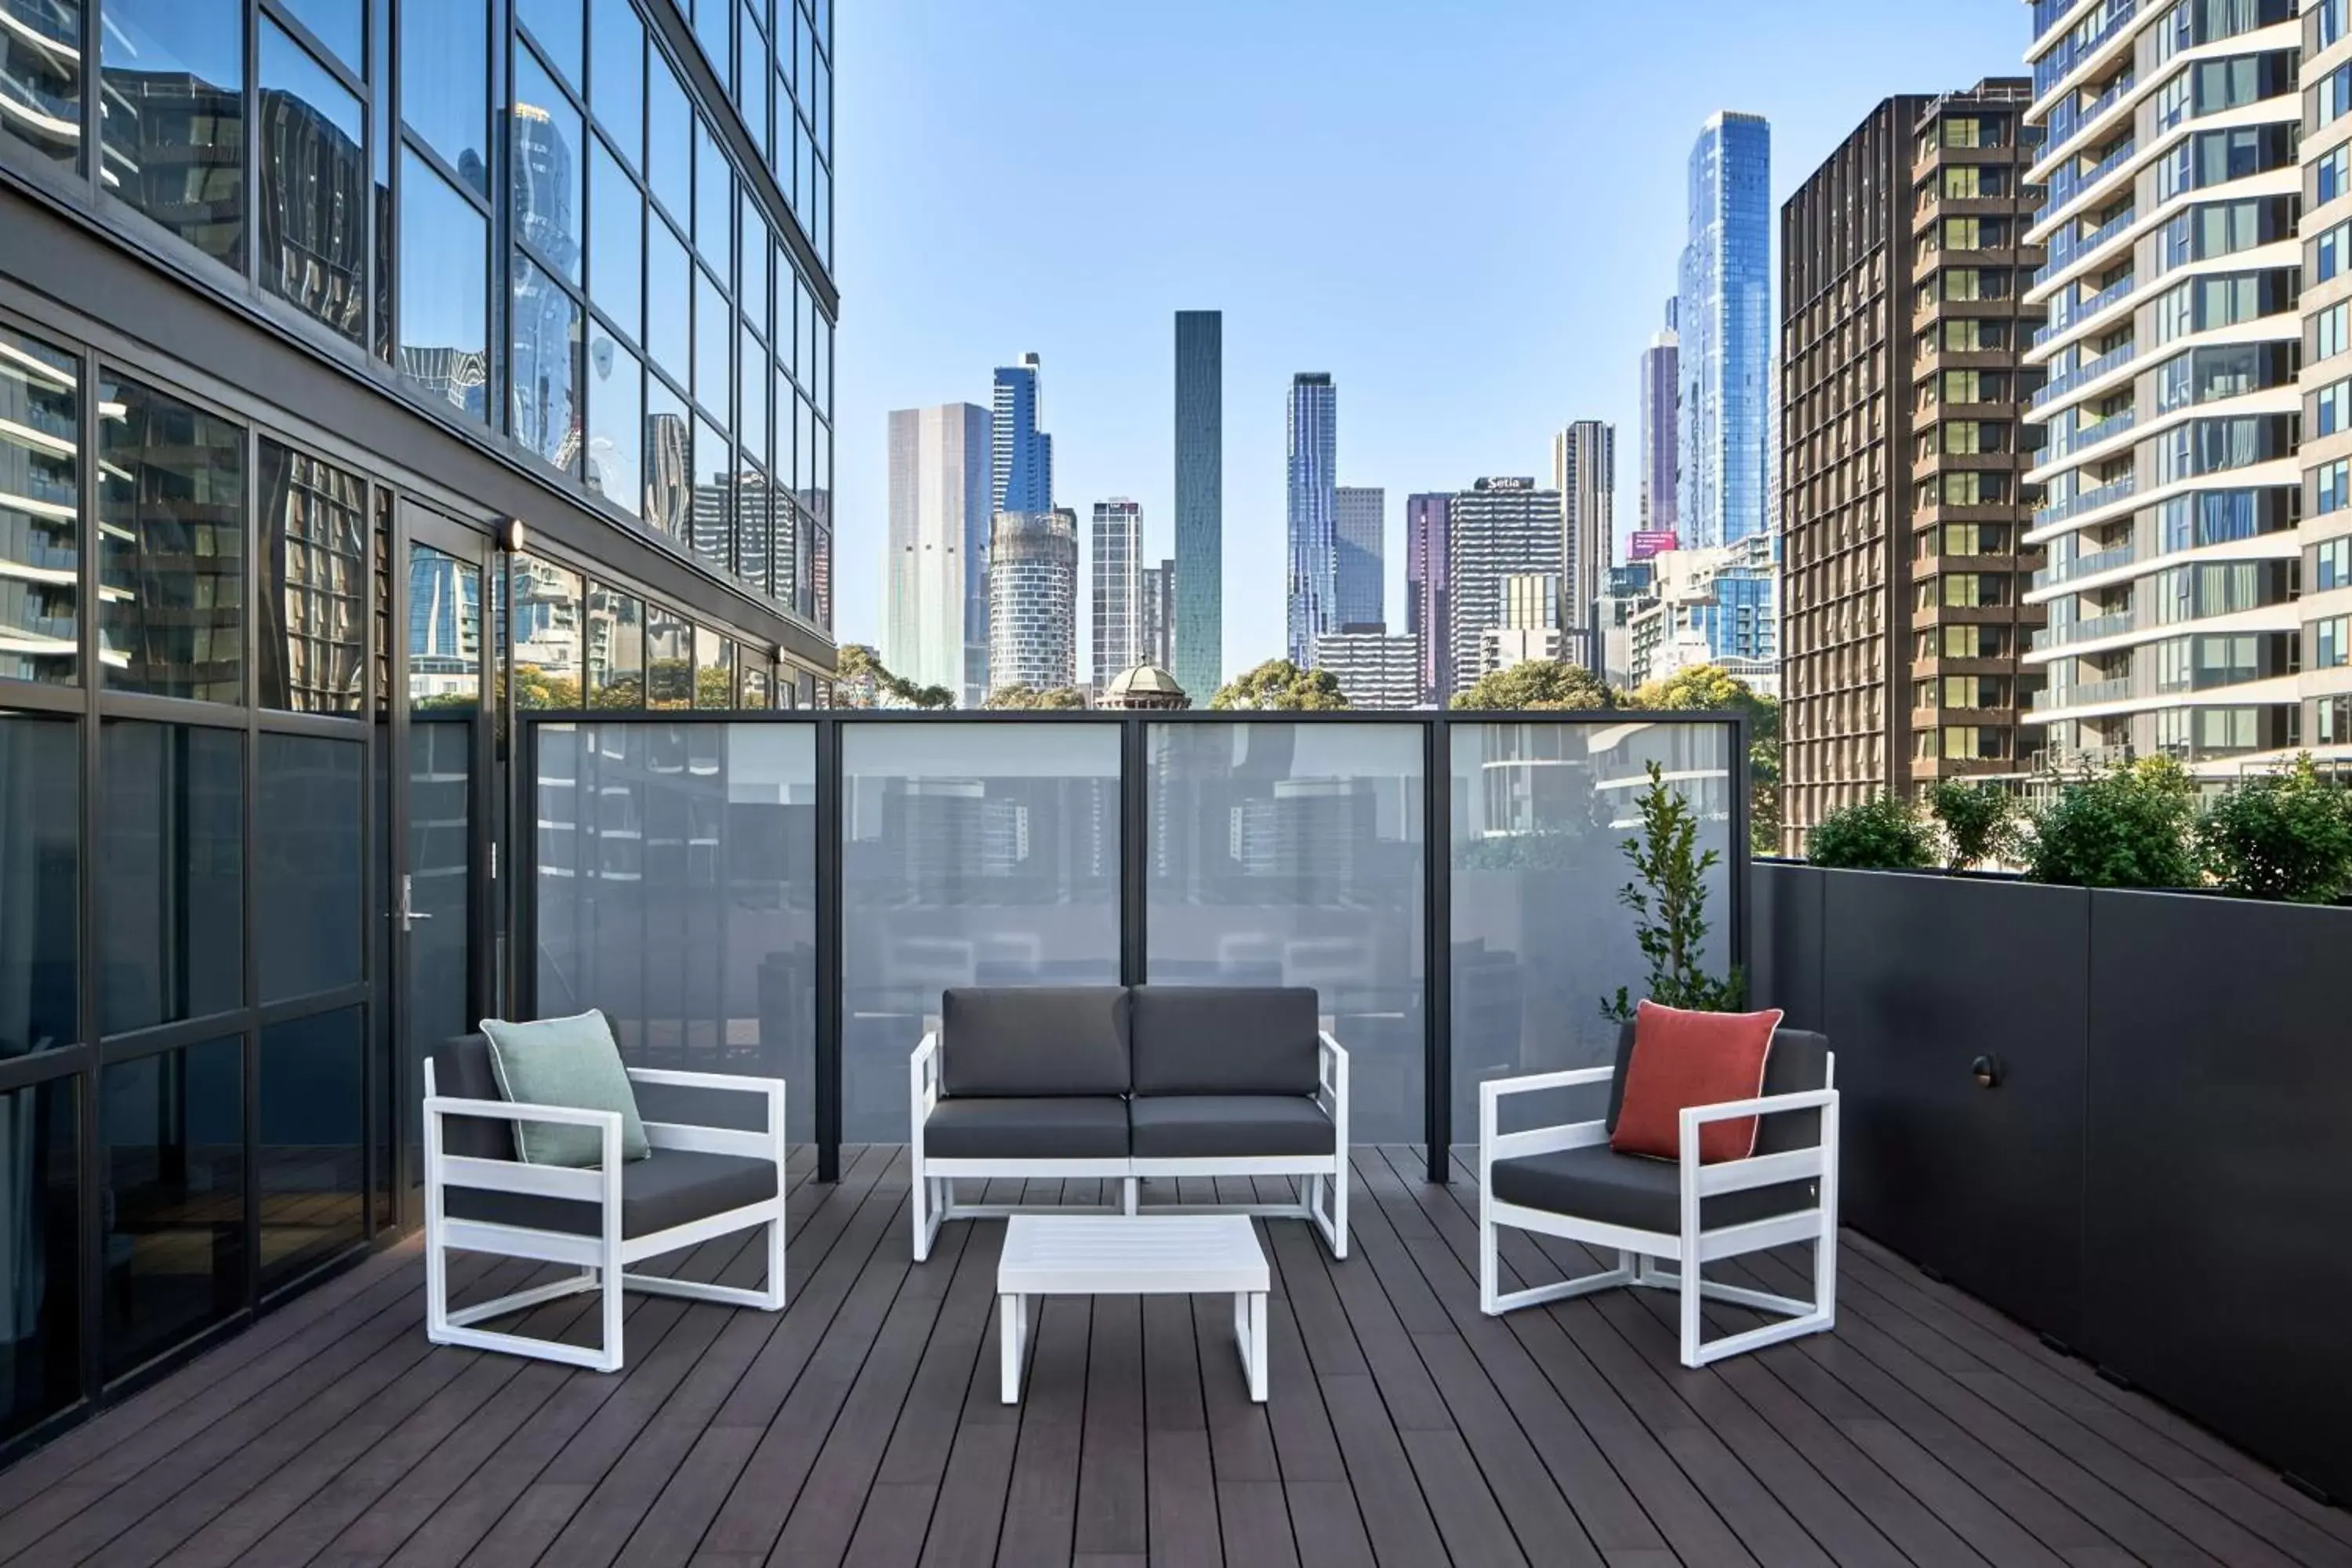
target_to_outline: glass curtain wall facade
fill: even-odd
[[[1205,704],[1222,683],[1222,313],[1214,310],[1181,310],[1175,315],[1174,454],[1175,575],[1171,674],[1196,704]]]
[[[1723,546],[1767,529],[1772,331],[1771,285],[1770,131],[1765,119],[1729,111],[1712,117],[1702,129],[1688,160],[1688,241],[1681,258],[1676,313],[1682,397],[1677,435],[1681,449],[1676,530],[1685,547]]]
[[[1336,628],[1339,599],[1339,554],[1336,532],[1336,389],[1328,374],[1303,373],[1293,376],[1287,405],[1287,469],[1286,536],[1288,563],[1286,657],[1301,669],[1311,666],[1313,638]]]
[[[831,514],[830,42],[826,6],[708,5],[700,16],[622,0],[423,0],[362,8],[300,0],[0,1],[0,226],[16,258],[0,282],[0,1261],[12,1283],[0,1456],[139,1384],[419,1219],[414,1190],[421,1055],[538,984],[515,964],[540,806],[514,763],[522,712],[679,709],[717,715],[814,705],[829,694]],[[635,1038],[750,1048],[773,1060],[807,1048],[791,973],[808,861],[733,855],[713,873],[705,821],[768,841],[767,816],[805,805],[810,763],[720,751],[629,753],[606,769],[675,839],[634,847],[679,879],[724,877],[741,910],[709,1016],[642,1001]]]

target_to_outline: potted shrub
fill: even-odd
[[[1721,977],[1705,972],[1701,954],[1709,926],[1706,917],[1706,875],[1721,861],[1718,850],[1697,851],[1698,816],[1680,792],[1666,785],[1659,763],[1647,764],[1648,784],[1637,798],[1642,825],[1640,837],[1623,841],[1621,848],[1639,879],[1622,887],[1618,901],[1633,912],[1636,941],[1650,967],[1645,995],[1654,1003],[1690,1010],[1725,1012],[1739,1009],[1745,995],[1745,973],[1736,966]],[[1621,1023],[1633,1019],[1637,1004],[1625,987],[1601,1005],[1603,1016]]]
[[[1947,851],[1946,865],[1952,871],[1967,870],[2006,856],[2014,846],[2015,806],[2011,796],[1999,787],[1948,779],[1938,782],[1929,797],[1929,811],[1941,828]]]
[[[1934,866],[1936,858],[1928,830],[1909,801],[1885,793],[1827,813],[1812,829],[1806,847],[1809,862],[1832,868],[1892,870],[1921,869]]]
[[[2025,858],[2033,879],[2053,884],[2098,888],[2157,889],[2187,887],[2199,881],[2191,838],[2196,803],[2195,787],[2179,763],[2168,758],[2153,757],[2068,779],[2034,816]]]
[[[2333,902],[2352,884],[2352,794],[2318,773],[2308,752],[2284,772],[2243,779],[2215,798],[2197,826],[2197,847],[2202,866],[2224,891],[2246,897],[2316,903]]]

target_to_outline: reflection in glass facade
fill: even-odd
[[[489,196],[488,11],[486,0],[401,0],[397,7],[400,29],[399,50],[403,61],[430,60],[432,68],[400,71],[401,118],[406,127],[467,185],[483,197]],[[407,219],[406,195],[404,191],[403,219]]]
[[[1423,731],[1419,725],[1255,722],[1152,724],[1148,731],[1146,980],[1153,984],[1309,985],[1351,1057],[1351,1136],[1361,1142],[1412,1142],[1423,1134],[1425,1066]]]
[[[257,1183],[259,1209],[261,1288],[265,1295],[362,1242],[366,1231],[362,1014],[359,1008],[347,1008],[265,1026],[258,1034]]]
[[[541,269],[519,256],[515,260],[509,317],[513,347],[509,363],[514,433],[519,444],[569,473],[578,470],[582,439],[581,376],[583,315],[578,304]]]
[[[0,1191],[0,1268],[8,1282],[4,1334],[0,1334],[0,1442],[14,1439],[41,1420],[70,1405],[79,1395],[80,1303],[79,1079],[62,1078],[0,1094],[0,1167],[9,1177]]]
[[[426,546],[413,545],[408,567],[407,663],[411,705],[422,708],[467,708],[478,705],[481,670],[481,584],[478,566]]]
[[[0,711],[0,1059],[12,1059],[76,1043],[79,1034],[78,913],[80,906],[82,773],[79,726],[71,720]]]
[[[1676,319],[1680,336],[1679,368],[1683,389],[1678,437],[1681,451],[1677,514],[1685,548],[1715,548],[1765,531],[1767,526],[1769,416],[1772,396],[1770,131],[1760,116],[1725,112],[1709,119],[1693,147],[1688,164],[1688,242],[1681,257]]]
[[[792,1137],[813,1135],[815,1014],[815,764],[814,731],[797,726],[701,724],[566,726],[541,731],[535,795],[538,835],[537,968],[541,1010],[551,1016],[597,1005],[611,1017],[625,1059],[637,1066],[783,1078]]]
[[[842,731],[843,1120],[845,1139],[904,1139],[907,1059],[946,986],[985,984],[1116,984],[1119,979],[1119,733],[1116,724],[858,724]]]
[[[488,216],[443,178],[429,161],[411,149],[403,153],[400,213],[399,356],[401,370],[419,384],[428,398],[478,421],[489,418],[488,332]]]
[[[115,689],[215,701],[242,701],[244,675],[245,431],[237,426],[152,387],[108,372],[100,383],[100,637],[106,684]]]
[[[232,268],[242,268],[245,251],[244,7],[239,0],[106,0],[102,32],[102,183],[108,190],[178,237]]]
[[[38,163],[66,165],[78,164],[82,141],[80,122],[82,6],[74,0],[0,0],[0,13],[7,19],[0,27],[0,138]]]
[[[241,731],[109,719],[101,725],[98,875],[101,1030],[110,1035],[232,1011],[244,1003],[244,736]]]
[[[356,739],[268,733],[259,736],[255,805],[253,921],[259,1005],[267,1005],[358,984],[362,979],[361,927],[365,874],[362,844],[362,746]]]
[[[585,656],[589,678],[588,707],[634,709],[645,705],[646,676],[644,605],[642,600],[599,584],[590,590]]]
[[[259,273],[266,289],[356,344],[364,337],[366,306],[365,267],[367,184],[362,102],[285,31],[266,20],[258,24]]]
[[[104,1180],[103,1367],[110,1382],[236,1311],[246,1300],[245,1133],[241,1041],[231,1036],[107,1066],[100,1075]]]
[[[512,558],[513,595],[510,614],[515,700],[517,707],[573,709],[581,707],[583,647],[580,577],[549,562],[520,553]]]
[[[1488,1079],[1599,1065],[1613,1060],[1619,1031],[1599,1010],[1621,984],[1638,992],[1647,969],[1616,892],[1630,875],[1621,847],[1633,827],[1633,794],[1646,784],[1645,763],[1657,761],[1700,814],[1697,851],[1724,857],[1707,881],[1712,930],[1703,963],[1719,969],[1725,959],[1730,832],[1727,731],[1715,725],[1609,725],[1563,723],[1457,724],[1451,729],[1452,1125],[1458,1142],[1475,1139],[1477,1085]]]
[[[46,343],[0,329],[0,679],[68,684],[77,679],[79,445],[79,366],[72,355]]]
[[[683,617],[659,607],[649,607],[646,626],[646,706],[652,709],[687,709],[694,705],[692,627]]]
[[[362,483],[356,475],[264,437],[257,445],[257,494],[261,525],[256,660],[260,702],[268,707],[308,712],[356,714],[362,708],[365,670],[365,544]]]

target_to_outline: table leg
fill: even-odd
[[[1244,1357],[1252,1401],[1264,1404],[1267,1397],[1267,1359],[1266,1338],[1267,1298],[1265,1292],[1252,1292],[1247,1295],[1247,1335],[1244,1342]]]
[[[1027,1333],[1027,1299],[1024,1295],[1004,1294],[1000,1296],[1001,1337],[1001,1404],[1011,1405],[1018,1403]]]

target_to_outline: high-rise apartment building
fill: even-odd
[[[929,408],[892,411],[888,417],[888,503],[882,658],[893,673],[919,685],[939,685],[960,693],[965,706],[976,706],[986,695],[987,612],[984,566],[989,526],[990,412],[972,404],[950,404]]]
[[[1644,350],[1641,361],[1641,439],[1637,531],[1654,534],[1674,532],[1677,527],[1678,413],[1680,391],[1678,331],[1675,324],[1676,302],[1670,299],[1665,309],[1667,323]]]
[[[1214,310],[1179,310],[1174,322],[1174,451],[1175,614],[1171,634],[1174,657],[1169,667],[1181,687],[1202,702],[1222,685],[1222,313]]]
[[[1507,625],[1507,580],[1517,574],[1558,575],[1561,557],[1560,495],[1557,490],[1539,488],[1532,477],[1480,478],[1470,489],[1453,495],[1447,509],[1448,578],[1451,593],[1451,649],[1454,685],[1445,695],[1469,683],[1479,671],[1482,634]]]
[[[1067,508],[1041,512],[999,512],[992,521],[990,557],[990,677],[992,691],[1020,685],[1041,690],[1076,686],[1077,680],[1076,625],[1078,598],[1078,542],[1075,512]]]
[[[2047,554],[2029,595],[2047,617],[2026,658],[2047,678],[2034,710],[2052,765],[2162,752],[2210,777],[2230,776],[2254,754],[2284,752],[2300,739],[2297,512],[2318,522],[2344,504],[2330,470],[2309,467],[2344,419],[2339,395],[2322,390],[2306,405],[2296,383],[2321,388],[2338,341],[2346,230],[2320,215],[2339,201],[2345,160],[2336,122],[2351,104],[2324,62],[2341,54],[2326,31],[2341,5],[2313,5],[2299,22],[2290,0],[2237,0],[2233,4],[2039,10],[2032,45],[2032,181],[2047,193],[2025,238],[2050,258],[2025,293],[2049,318],[2025,353],[2047,379],[2027,417],[2042,428],[2029,480],[2042,494],[2026,542]],[[2298,94],[2298,53],[2309,43],[2312,63]]]
[[[1553,442],[1553,481],[1562,504],[1562,560],[1559,626],[1578,630],[1590,629],[1607,568],[1613,563],[1614,512],[1614,429],[1603,421],[1580,420],[1556,434]]]
[[[1091,527],[1090,599],[1091,685],[1099,692],[1113,678],[1145,658],[1147,607],[1141,555],[1142,515],[1140,504],[1123,497],[1094,503]]]
[[[1403,710],[1420,704],[1417,640],[1409,634],[1389,634],[1382,623],[1350,624],[1337,631],[1318,634],[1311,652],[1315,668],[1331,674],[1352,709],[1374,710]]]
[[[1300,373],[1293,376],[1287,401],[1286,522],[1287,563],[1286,657],[1304,668],[1311,663],[1313,637],[1338,627],[1338,555],[1334,519],[1337,432],[1336,389],[1328,373]]]
[[[1717,547],[1767,530],[1771,336],[1770,136],[1769,123],[1759,116],[1723,111],[1707,120],[1691,151],[1687,170],[1688,239],[1681,257],[1676,316],[1681,402],[1676,427],[1680,450],[1676,529],[1686,547]]]
[[[1515,574],[1504,578],[1502,622],[1481,634],[1475,672],[1479,677],[1525,662],[1574,658],[1581,663],[1580,635],[1563,626],[1561,578],[1553,573]]]
[[[1336,622],[1342,626],[1384,622],[1384,526],[1385,491],[1381,488],[1337,486],[1332,493],[1336,561]]]
[[[1139,572],[1141,605],[1142,643],[1141,659],[1172,674],[1172,634],[1175,619],[1176,567],[1173,559],[1163,559],[1158,566],[1143,566]]]
[[[1042,430],[1041,363],[1039,354],[1028,352],[1018,365],[996,368],[993,378],[992,445],[991,462],[992,511],[1044,512],[1054,508],[1052,437]]]
[[[2021,126],[2030,83],[1999,78],[1940,97],[1907,95],[1882,100],[1781,209],[1782,692],[1784,700],[1783,847],[1796,854],[1826,812],[1941,778],[2014,770],[2035,676],[2019,657],[2041,614],[2021,602],[2039,558],[2021,540],[2029,520],[2021,416],[2040,378],[2020,357],[2042,314],[2020,298],[2042,255],[2024,239],[2039,194],[2025,179],[2035,154]]]
[[[2346,264],[2352,242],[2352,34],[2346,0],[2329,0],[2305,7],[2302,65],[2305,113],[2301,144],[2304,186],[2303,232],[2308,236],[2303,276],[2304,348],[2299,388],[2303,407],[2301,563],[2300,664],[2292,741],[2339,767],[2352,756],[2352,268]]]
[[[511,811],[488,717],[513,708],[763,710],[830,701],[837,658],[830,618],[834,398],[833,6],[707,7],[699,34],[668,0],[516,5],[262,5],[251,0],[0,0],[0,1014],[7,1080],[10,1365],[0,1436],[14,1454],[418,1226],[421,1061],[483,1016],[523,1016],[537,970],[551,1001],[579,979],[508,941],[516,871],[548,846],[544,811]],[[591,785],[552,831],[616,889],[636,872],[626,810]],[[639,996],[617,980],[598,994],[630,1067],[679,1066]],[[648,938],[675,979],[718,947],[674,922]],[[753,1044],[742,1070],[783,1076],[782,1050]],[[711,980],[705,1017],[740,1010]]]
[[[1441,493],[1409,494],[1405,506],[1406,567],[1405,592],[1406,630],[1417,640],[1422,702],[1441,705],[1453,691],[1448,516],[1452,496]]]
[[[1717,665],[1764,696],[1779,698],[1781,665],[1776,642],[1778,575],[1768,537],[1757,534],[1734,545],[1713,550],[1665,552],[1645,563],[1654,572],[1648,589],[1623,615],[1629,647],[1626,685],[1640,686],[1697,665]]]

